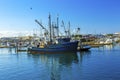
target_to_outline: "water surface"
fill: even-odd
[[[65,53],[67,52],[59,53],[54,53],[36,54],[32,54],[25,52],[15,52],[15,49],[3,48],[0,49],[0,80],[120,80],[120,48],[119,43],[118,45],[112,46],[113,45],[106,46],[99,48],[94,48],[89,51],[85,52],[73,52]]]

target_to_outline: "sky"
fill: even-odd
[[[66,28],[68,25],[69,20],[71,23],[71,31],[74,33],[79,26],[81,30],[80,31],[81,34],[96,34],[111,33],[120,32],[120,0],[0,0],[0,36],[4,36],[7,35],[12,36],[16,34],[22,35],[31,34],[34,32],[39,33],[40,29],[41,29],[39,25],[33,21],[36,19],[40,21],[47,29],[48,25],[48,16],[50,12],[52,19],[53,22],[56,22],[56,19],[59,14],[59,24],[61,32],[63,30],[61,26],[62,19],[64,21]]]

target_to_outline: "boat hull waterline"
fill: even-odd
[[[78,43],[78,41],[73,41],[75,42],[67,42],[60,44],[53,44],[46,47],[45,48],[33,47],[28,48],[28,51],[32,51],[41,52],[54,52],[67,51],[77,51]]]

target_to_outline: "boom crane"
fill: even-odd
[[[67,31],[64,24],[64,21],[62,19],[62,27],[64,27],[65,34],[67,37]]]
[[[70,31],[71,33],[70,28],[70,20],[68,23],[68,28],[69,26],[68,31],[68,36],[71,37],[71,35]]]
[[[46,30],[45,31],[45,35],[49,34],[48,33],[48,31],[36,18],[35,22],[39,24],[40,27],[41,25],[42,29]]]
[[[45,29],[48,33],[48,30],[37,20],[34,21],[39,24],[42,28],[43,29]]]
[[[71,33],[70,35],[70,21],[68,24],[68,29],[65,28],[65,25],[63,21],[62,22],[62,27],[64,27],[64,29],[66,37],[70,37]]]

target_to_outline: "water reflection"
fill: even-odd
[[[103,48],[105,49],[103,50],[117,50],[118,49],[119,51],[120,46],[119,42],[118,44],[106,45],[105,44]]]
[[[79,62],[79,64],[80,62],[81,64],[85,57],[88,58],[90,57],[91,51],[89,50],[87,51],[82,51],[77,53],[77,55],[79,59],[78,58]]]
[[[48,71],[51,71],[49,72],[50,74],[51,80],[61,80],[61,76],[62,72],[61,71],[65,69],[63,68],[69,68],[70,70],[68,71],[72,70],[73,63],[76,64],[81,63],[84,57],[85,56],[90,54],[90,51],[86,51],[88,52],[68,52],[54,53],[45,53],[41,54],[35,53],[30,54],[29,52],[28,57],[31,58],[32,57],[35,61],[34,60],[35,64],[38,64],[39,62],[43,64],[45,64],[46,68],[47,66]]]
[[[114,47],[114,45],[105,45],[104,48],[108,50],[112,50]]]
[[[12,50],[14,49],[10,48],[0,48],[0,54],[7,54],[12,53]]]
[[[77,62],[78,61],[78,57],[76,53],[78,52],[66,52],[68,53],[64,52],[60,52],[62,53],[48,53],[40,54],[36,53],[32,54],[34,53],[30,54],[29,52],[28,56],[31,57],[35,59],[36,62],[36,60],[39,61],[39,60],[43,63],[47,63],[45,64],[50,63],[51,63],[51,62],[55,64],[59,63],[60,65],[71,66],[71,65],[73,62]]]
[[[76,52],[72,52],[66,53],[67,52],[64,52],[60,53],[51,53],[37,54],[38,53],[34,54],[36,53],[32,54],[28,54],[28,56],[34,58],[35,62],[39,62],[40,61],[43,65],[44,63],[47,68],[50,75],[51,80],[61,80],[61,70],[63,70],[63,65],[65,67],[69,67],[70,68],[73,62],[77,62],[78,60],[78,58]]]

